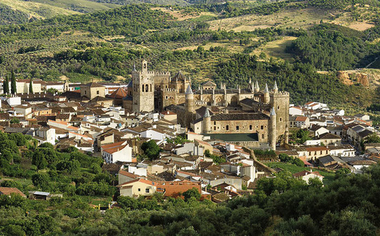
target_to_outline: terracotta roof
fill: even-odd
[[[132,178],[137,179],[139,176],[136,175],[127,171],[121,170],[117,173],[120,175],[122,175]]]
[[[301,116],[297,116],[299,117],[296,117],[295,121],[299,121],[304,122],[307,120],[307,117]]]
[[[26,197],[26,195],[20,191],[20,190],[16,188],[6,187],[0,187],[0,193],[5,195],[9,195],[13,193],[16,194],[23,196],[21,197]]]
[[[102,145],[101,148],[105,149],[109,148],[113,148],[118,146],[122,146],[125,141],[122,141],[120,142],[109,144]]]
[[[161,112],[162,115],[175,115],[177,114],[169,110]]]
[[[120,146],[113,148],[103,149],[103,151],[108,153],[111,154],[112,154],[119,151],[123,149],[127,146],[129,145],[122,145],[124,146]]]
[[[155,182],[151,181],[139,178],[139,179],[132,180],[121,184],[117,185],[117,187],[121,187],[121,186],[137,182],[141,182],[152,186],[156,186],[158,184]]]
[[[128,95],[126,91],[125,90],[125,89],[119,87],[118,89],[114,91],[111,95],[109,95],[110,98],[119,99],[121,99],[127,96]]]

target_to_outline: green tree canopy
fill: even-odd
[[[152,140],[143,143],[141,147],[147,157],[152,160],[157,159],[159,157],[159,153],[160,153],[162,149],[158,146],[156,142]]]

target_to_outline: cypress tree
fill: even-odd
[[[33,94],[33,86],[32,77],[30,80],[29,89],[29,93],[32,94]]]
[[[11,76],[11,92],[12,94],[16,94],[17,90],[16,85],[16,81],[14,73],[14,72],[12,69]]]
[[[4,81],[3,82],[3,90],[4,94],[8,94],[9,92],[9,80],[8,76],[6,76]]]

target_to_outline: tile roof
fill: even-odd
[[[26,197],[26,195],[20,191],[20,190],[16,188],[6,187],[0,187],[0,193],[5,195],[9,195],[13,193],[16,194],[23,196],[21,197]]]
[[[295,121],[299,121],[304,122],[307,120],[307,117],[301,116],[297,116],[299,117],[296,117]]]
[[[128,177],[137,179],[139,176],[124,170],[120,170],[118,173],[119,175],[123,175]]]
[[[110,98],[119,99],[121,99],[127,96],[128,95],[126,91],[125,90],[125,89],[119,87],[118,89],[114,91],[111,95],[109,95]]]

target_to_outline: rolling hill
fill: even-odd
[[[178,6],[169,7],[143,4],[120,7],[120,1],[92,2],[86,0],[76,1],[77,7],[70,6],[70,1],[45,1],[35,0],[33,4],[48,4],[54,8],[70,11],[44,20],[35,20],[27,24],[25,15],[20,9],[15,16],[20,18],[21,24],[0,27],[0,74],[5,75],[14,68],[19,77],[56,80],[62,76],[67,76],[73,81],[99,80],[128,81],[133,63],[137,63],[143,58],[148,59],[152,68],[159,70],[168,70],[174,73],[179,70],[192,77],[194,86],[207,80],[211,80],[233,86],[246,84],[250,77],[256,79],[262,84],[266,82],[271,85],[275,79],[280,87],[289,91],[294,95],[291,102],[299,104],[312,99],[347,105],[351,107],[365,107],[377,100],[376,83],[373,82],[377,71],[371,70],[370,82],[363,84],[351,77],[350,84],[338,77],[337,70],[352,70],[368,64],[378,57],[380,32],[377,21],[379,6],[358,6],[342,9],[341,5],[331,8],[331,4],[326,8],[306,2],[253,3],[231,2],[224,4],[190,5],[182,7]],[[92,3],[86,6],[92,13],[80,13],[79,3]],[[365,16],[360,13],[367,8]],[[322,74],[317,70],[328,70]],[[10,11],[5,6],[3,11]],[[377,62],[370,65],[377,66]]]

